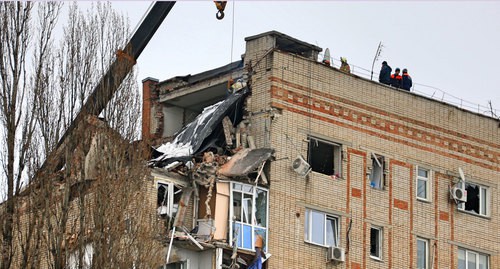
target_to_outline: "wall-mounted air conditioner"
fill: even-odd
[[[343,248],[333,246],[328,248],[328,254],[327,256],[328,260],[332,261],[343,262],[345,261],[345,252]]]
[[[456,187],[452,187],[451,192],[451,198],[457,202],[459,202],[463,203],[467,202],[467,191],[462,187],[454,186]]]
[[[293,160],[292,165],[293,170],[301,176],[305,177],[311,170],[310,165],[300,156],[297,157],[297,158]]]

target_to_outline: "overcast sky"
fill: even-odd
[[[491,99],[494,109],[500,110],[500,1],[444,1],[440,2],[428,1],[393,1],[389,2],[381,1],[231,1],[227,3],[224,20],[220,21],[215,18],[216,9],[213,1],[178,1],[138,60],[139,78],[154,77],[161,81],[174,76],[192,74],[218,67],[239,59],[245,48],[244,37],[275,30],[320,47],[329,49],[336,65],[340,56],[347,58],[355,72],[368,73],[360,68],[370,70],[379,42],[383,42],[384,48],[374,70],[378,73],[382,61],[386,60],[393,69],[397,67],[408,69],[415,85],[414,90],[440,98],[446,93],[444,99],[449,102],[472,107],[483,106],[480,110],[484,111]],[[114,1],[113,6],[129,16],[132,28],[138,23],[152,2],[124,2]],[[234,19],[234,39],[232,39],[233,15]],[[433,86],[435,90],[423,85]]]

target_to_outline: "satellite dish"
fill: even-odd
[[[465,182],[465,177],[462,169],[460,167],[458,168],[460,176],[460,177],[463,182]]]

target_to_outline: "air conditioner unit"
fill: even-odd
[[[333,261],[344,262],[345,260],[345,252],[343,248],[337,247],[333,247],[333,246],[328,248],[328,260]]]
[[[455,200],[456,202],[460,202],[464,203],[467,202],[467,191],[463,188],[456,186],[451,189],[451,198]]]
[[[305,177],[311,170],[310,165],[300,156],[298,156],[292,163],[292,167],[294,171],[300,175]]]

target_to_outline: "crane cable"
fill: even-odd
[[[230,63],[234,62],[233,61],[233,56],[234,40],[234,22],[235,6],[235,2],[234,0],[232,1],[233,5],[232,20],[232,26],[231,43],[231,48]]]

